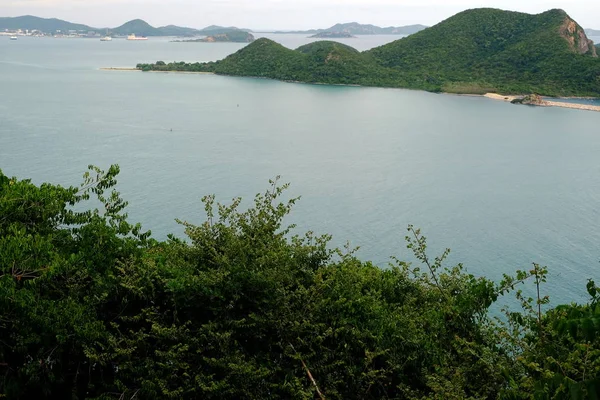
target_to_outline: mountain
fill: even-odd
[[[138,36],[164,36],[160,29],[153,27],[146,22],[140,19],[135,19],[124,24],[118,27],[110,30],[112,33],[118,35],[127,35],[134,34]]]
[[[278,33],[313,34],[318,34],[326,32],[337,33],[347,33],[353,35],[369,35],[392,34],[407,35],[415,33],[427,28],[425,25],[414,25],[398,27],[388,27],[384,28],[368,24],[360,24],[356,22],[352,22],[350,23],[339,23],[327,29],[317,29],[302,31],[278,31],[274,33]]]
[[[49,19],[42,18],[26,15],[28,16],[12,17],[4,17],[0,18],[0,30],[16,30],[20,29],[25,30],[38,30],[44,32],[53,33],[57,31],[65,32],[70,30],[83,31],[94,31],[98,29],[86,25],[73,23],[55,18]]]
[[[345,32],[354,35],[363,35],[386,34],[413,34],[426,28],[426,26],[420,25],[413,25],[402,27],[390,27],[382,28],[374,25],[366,24],[360,24],[356,22],[337,24],[323,31],[328,32]]]
[[[571,95],[576,93],[600,94],[600,61],[596,58],[596,50],[582,28],[562,10],[552,10],[536,15],[490,9],[476,9],[462,12],[431,28],[367,52],[368,56],[374,57],[380,65],[391,68],[411,77],[417,86],[430,87],[445,91],[465,92],[498,90],[508,92],[537,92],[543,94]]]
[[[210,71],[220,74],[261,77],[300,82],[413,88],[439,92],[467,93],[478,94],[487,92],[510,93],[533,93],[552,96],[600,96],[600,60],[597,56],[597,49],[587,37],[583,29],[562,10],[552,10],[536,15],[485,8],[464,11],[432,27],[388,44],[363,53],[335,42],[317,42],[292,51],[270,40],[260,39],[221,61],[207,64],[194,64],[195,70]],[[179,70],[186,69],[184,65],[178,64]],[[151,70],[153,65],[145,65],[146,70]]]
[[[600,37],[600,30],[588,29],[585,30],[585,31],[588,36],[596,36]]]
[[[0,18],[0,30],[15,30],[19,29],[26,30],[38,30],[47,33],[53,33],[57,31],[66,32],[70,30],[81,31],[99,31],[97,32],[111,31],[115,35],[129,35],[133,33],[139,36],[193,36],[206,35],[201,30],[170,25],[157,28],[153,27],[143,20],[138,19],[130,21],[114,29],[106,28],[96,28],[81,24],[73,23],[57,19],[46,19],[33,16],[22,16],[11,18]]]
[[[157,28],[160,32],[162,36],[196,36],[204,34],[199,30],[191,28],[175,26],[176,25],[170,25]]]
[[[247,29],[242,29],[235,27],[226,27],[214,25],[212,25],[200,30],[200,34],[205,35],[213,35],[226,34],[235,31],[252,32],[251,30]]]

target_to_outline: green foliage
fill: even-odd
[[[589,304],[562,306],[543,312],[549,299],[541,293],[547,270],[537,265],[497,284],[466,273],[462,265],[445,266],[449,250],[432,259],[428,253],[426,240],[419,230],[409,227],[406,240],[417,261],[415,265],[396,260],[385,270],[356,258],[351,249],[331,249],[328,236],[296,235],[284,221],[298,199],[285,200],[287,186],[272,180],[268,191],[255,197],[253,206],[243,211],[239,197],[228,204],[217,204],[213,195],[203,198],[207,219],[199,225],[181,221],[188,239],[171,238],[158,243],[126,220],[125,203],[114,189],[119,167],[113,166],[106,173],[92,166],[78,189],[45,184],[39,186],[0,174],[0,371],[0,393],[9,398],[37,398],[108,399],[112,398],[177,399],[311,399],[317,397],[332,399],[397,399],[592,398],[600,386],[600,291],[593,282],[588,283]],[[490,306],[501,296],[515,290],[523,311],[507,313],[507,318],[495,322],[488,317]],[[329,48],[304,47],[305,57],[327,57]],[[528,299],[518,288],[532,279],[537,297]],[[352,50],[341,46],[339,53],[351,56]]]
[[[213,34],[204,39],[200,39],[200,41],[211,42],[233,42],[246,43],[254,41],[254,36],[246,31],[238,30],[231,30],[221,33]]]
[[[310,44],[293,51],[264,38],[215,64],[213,71],[217,74],[259,77],[299,82],[412,88],[440,92],[481,94],[487,92],[516,93],[535,93],[552,96],[600,96],[600,61],[589,48],[584,31],[563,10],[552,10],[536,15],[490,9],[475,9],[460,13],[437,25],[386,45],[362,53],[341,44],[327,41]]]

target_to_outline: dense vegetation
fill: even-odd
[[[504,93],[536,93],[552,96],[600,96],[600,59],[596,57],[596,49],[586,37],[583,29],[573,21],[561,10],[552,10],[538,15],[534,15],[490,9],[476,9],[462,12],[437,25],[410,36],[363,53],[352,52],[327,42],[313,46],[320,49],[329,49],[331,56],[311,59],[302,56],[302,49],[290,50],[267,39],[262,39],[209,67],[212,71],[219,74],[264,77],[276,79],[329,84],[353,84],[375,86],[415,88],[438,92],[471,93],[499,92]],[[146,69],[154,69],[150,64]]]
[[[350,249],[330,249],[327,237],[308,233],[297,236],[283,222],[297,200],[284,201],[286,186],[273,181],[268,191],[256,196],[253,207],[241,211],[239,198],[227,205],[215,204],[213,196],[204,197],[206,220],[198,225],[185,222],[186,241],[173,237],[160,243],[126,220],[125,203],[114,189],[118,166],[105,172],[91,166],[81,186],[67,188],[50,184],[41,185],[0,175],[0,395],[12,399],[266,399],[471,399],[596,398],[600,392],[600,291],[592,281],[586,286],[591,300],[584,305],[571,304],[544,311],[548,300],[543,293],[546,270],[536,265],[499,283],[467,274],[460,265],[445,267],[447,252],[436,258],[427,254],[427,242],[420,232],[409,226],[407,242],[421,265],[396,261],[385,270],[356,258]],[[501,295],[514,290],[524,309],[507,313],[504,320],[493,321],[487,311]],[[519,291],[525,283],[538,294],[531,300]]]
[[[250,33],[245,31],[239,30],[230,30],[225,32],[217,34],[212,34],[200,40],[206,42],[230,42],[247,43],[252,42],[255,40],[254,36]]]
[[[570,18],[562,10],[552,10],[538,15],[534,15],[490,9],[464,11],[432,28],[368,52],[382,65],[399,70],[426,84],[433,84],[445,91],[452,91],[464,83],[468,85],[479,84],[485,92],[493,87],[496,91],[515,93],[533,92],[543,94],[573,95],[578,94],[600,95],[600,59],[591,57],[591,53],[582,55],[577,52],[574,45],[569,44],[568,39],[578,40],[577,34],[584,31],[578,25],[576,33],[565,35],[561,34],[561,28]]]
[[[201,38],[192,39],[184,40],[175,40],[172,42],[183,42],[187,43],[206,42],[212,43],[213,42],[222,42],[245,43],[250,43],[254,41],[255,37],[251,33],[237,29],[217,34],[211,34],[205,37]]]

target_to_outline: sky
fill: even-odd
[[[538,13],[554,8],[562,8],[585,28],[600,29],[600,0],[385,0],[0,0],[0,16],[34,15],[49,18],[53,17],[97,27],[116,27],[131,19],[140,18],[155,26],[171,24],[199,28],[214,24],[259,30],[263,29],[294,30],[328,27],[339,22],[353,22],[368,23],[381,26],[400,26],[414,24],[433,25],[465,9],[484,7],[490,7],[532,13]]]

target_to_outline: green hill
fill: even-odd
[[[160,32],[162,36],[191,36],[202,35],[202,31],[193,28],[181,27],[173,25],[170,25],[157,28]]]
[[[490,9],[477,9],[463,12],[433,27],[403,39],[372,50],[368,54],[376,59],[379,64],[399,70],[417,80],[434,84],[446,91],[461,91],[461,87],[470,93],[479,86],[483,90],[494,89],[511,92],[536,92],[550,94],[600,94],[600,86],[596,78],[600,70],[600,62],[594,58],[596,51],[586,37],[583,29],[562,10],[552,10],[538,15],[534,15]]]
[[[163,33],[158,29],[150,25],[144,21],[139,19],[135,19],[124,24],[116,28],[112,29],[112,33],[119,35],[127,35],[134,34],[138,36],[163,36]]]
[[[368,86],[397,86],[400,78],[399,74],[392,74],[352,47],[333,41],[320,41],[302,46],[295,51],[305,55],[306,72],[309,78],[305,82],[316,83],[353,84]]]
[[[475,9],[462,12],[432,27],[407,37],[363,53],[335,42],[317,42],[292,51],[268,39],[261,39],[221,61],[205,67],[219,74],[263,77],[312,83],[345,84],[411,88],[458,93],[481,93],[494,91],[504,93],[536,93],[553,96],[600,96],[600,61],[597,57],[597,49],[586,36],[584,30],[562,10],[553,10],[537,15],[490,9]]]
[[[291,80],[306,81],[309,77],[306,70],[306,58],[300,53],[287,48],[266,38],[261,38],[221,61],[216,63],[215,72],[226,75],[247,76],[271,78],[285,80]]]
[[[245,31],[237,30],[233,30],[221,33],[209,35],[205,38],[199,40],[205,42],[225,42],[246,43],[250,43],[254,41],[255,37],[251,34]]]
[[[353,84],[369,86],[385,85],[390,86],[396,86],[400,78],[395,72],[382,68],[353,48],[336,42],[328,41],[321,41],[305,45],[295,50],[291,50],[269,39],[261,38],[225,59],[214,64],[212,72],[223,75],[262,77],[287,81],[294,81],[310,83],[343,84]]]
[[[59,31],[65,32],[70,30],[81,31],[93,31],[97,29],[86,25],[73,23],[55,18],[49,19],[32,16],[26,15],[28,16],[10,17],[4,17],[0,18],[0,30],[16,30],[20,29],[25,30],[38,30],[43,32],[52,33]]]

